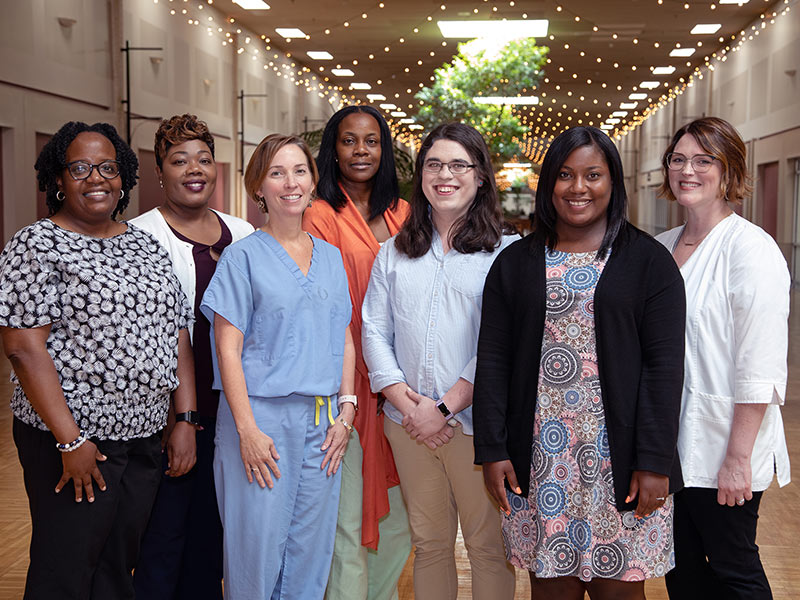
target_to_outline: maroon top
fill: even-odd
[[[217,261],[211,254],[212,248],[217,258],[232,241],[232,234],[221,218],[215,212],[221,228],[220,239],[211,246],[189,239],[170,226],[170,228],[177,238],[193,245],[192,253],[195,265],[196,283],[194,310],[195,320],[192,343],[195,367],[197,409],[202,417],[216,417],[219,400],[219,391],[212,389],[213,379],[212,350],[210,340],[210,323],[199,309],[204,294],[216,269]]]

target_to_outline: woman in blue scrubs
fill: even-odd
[[[270,218],[264,227],[224,250],[200,307],[213,323],[212,336],[216,345],[215,387],[222,391],[216,430],[215,480],[224,533],[224,575],[226,599],[322,599],[332,557],[340,488],[339,469],[355,416],[356,400],[353,392],[355,353],[349,326],[351,307],[346,276],[339,249],[302,231],[302,215],[312,198],[317,179],[316,167],[307,147],[299,138],[274,134],[264,139],[254,152],[245,174],[245,189]]]

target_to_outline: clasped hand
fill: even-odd
[[[434,449],[448,443],[454,434],[453,428],[448,425],[442,414],[438,409],[434,400],[410,389],[406,389],[406,394],[416,405],[412,411],[403,418],[402,425],[411,438],[426,444],[429,448]]]

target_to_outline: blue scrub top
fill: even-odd
[[[212,323],[211,342],[214,348],[214,312],[223,317],[243,333],[242,364],[249,396],[281,397],[293,394],[330,396],[338,393],[342,374],[345,334],[352,312],[347,279],[340,251],[329,243],[312,236],[313,248],[310,268],[306,277],[279,243],[267,233],[257,229],[253,234],[229,246],[223,251],[214,274],[201,303],[201,310]],[[214,389],[222,390],[217,356],[213,353]]]

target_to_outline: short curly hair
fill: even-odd
[[[183,114],[162,120],[155,136],[154,148],[157,166],[161,169],[163,160],[171,147],[189,141],[197,139],[206,143],[213,157],[215,157],[214,139],[208,128],[207,124],[195,115],[189,114]]]
[[[83,122],[72,121],[63,125],[42,149],[37,158],[35,165],[39,190],[46,193],[46,202],[49,210],[48,217],[55,214],[62,208],[63,202],[57,198],[58,189],[57,178],[63,174],[66,168],[66,152],[68,147],[80,133],[87,132],[99,133],[108,139],[115,148],[116,159],[120,164],[120,173],[123,195],[119,200],[112,214],[113,220],[128,207],[130,192],[137,183],[138,159],[126,142],[120,137],[113,125],[106,123],[97,123],[90,125]]]

